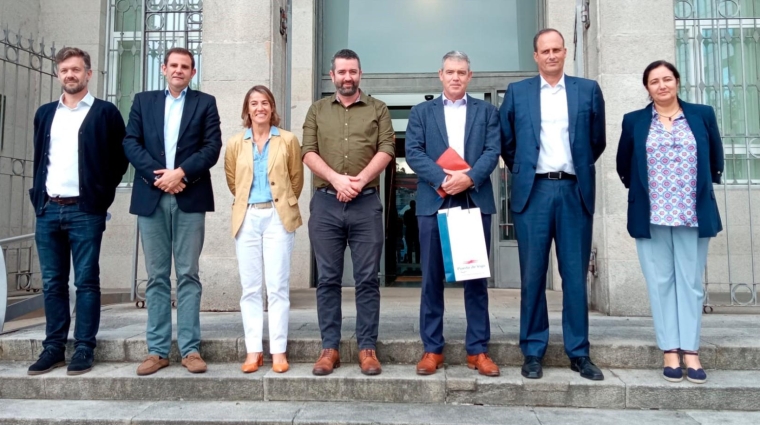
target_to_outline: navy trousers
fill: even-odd
[[[425,352],[442,354],[445,342],[443,332],[444,296],[444,284],[445,274],[437,218],[437,214],[425,216],[418,216],[421,258],[422,278],[420,317],[420,333]],[[474,355],[487,352],[490,338],[490,323],[488,305],[487,279],[475,279],[463,281],[467,325],[465,342],[468,355]],[[481,214],[487,249],[490,254],[491,215]],[[467,197],[459,195],[444,204],[444,208],[449,206],[467,208]],[[475,207],[470,201],[470,206]]]
[[[588,309],[586,279],[591,246],[593,218],[583,207],[580,192],[576,181],[562,180],[536,179],[527,205],[521,213],[513,213],[517,239],[521,274],[520,348],[524,356],[544,357],[549,339],[549,325],[546,300],[546,281],[551,243],[555,242],[559,272],[562,280],[563,300],[562,324],[565,350],[569,358],[589,356],[588,327]]]

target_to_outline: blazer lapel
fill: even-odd
[[[466,153],[467,141],[471,132],[471,129],[474,122],[478,107],[477,100],[466,94],[466,115],[465,130],[464,139],[465,151]]]
[[[274,163],[281,145],[282,145],[281,141],[281,136],[277,135],[273,135],[269,142],[269,147],[267,167],[267,174],[271,173]]]
[[[529,88],[531,92],[528,98],[528,106],[535,137],[536,146],[540,146],[541,111],[540,106],[540,77],[538,76],[530,80],[533,87]]]
[[[433,109],[434,117],[445,144],[449,147],[448,135],[447,135],[443,105],[443,100],[441,96],[432,101],[434,102]]]
[[[571,149],[574,144],[576,125],[577,121],[579,97],[577,82],[573,79],[566,76],[565,79],[565,86],[568,110],[568,122],[569,138]]]
[[[634,128],[634,154],[639,156],[636,161],[639,166],[639,175],[642,181],[643,187],[648,187],[647,154],[646,145],[652,121],[652,104],[650,103],[643,111],[642,115],[637,121]]]
[[[187,128],[193,115],[198,103],[198,93],[195,91],[188,88],[187,92],[181,120],[180,127],[178,135],[178,144],[181,139],[184,132]]]
[[[166,96],[164,90],[160,90],[156,92],[153,104],[154,111],[153,115],[154,121],[162,147],[165,143],[164,134],[165,108]]]

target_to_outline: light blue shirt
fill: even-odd
[[[170,170],[175,169],[175,159],[182,115],[187,91],[187,87],[181,92],[179,97],[175,98],[166,87],[165,92],[166,98],[165,102],[164,131],[164,137],[166,164],[166,168]]]
[[[254,171],[253,182],[250,193],[248,202],[249,204],[267,202],[273,201],[267,171],[268,166],[269,142],[273,135],[280,135],[277,127],[271,125],[269,138],[267,140],[261,153],[259,153],[256,145],[252,139],[252,131],[249,127],[246,131],[244,139],[251,139],[253,154],[253,165]]]

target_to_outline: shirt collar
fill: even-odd
[[[95,99],[93,95],[88,91],[86,95],[80,100],[74,108],[68,108],[73,110],[77,109],[83,105],[91,107]],[[62,94],[59,99],[58,108],[67,107],[63,102],[64,94]]]
[[[559,87],[565,88],[565,75],[564,72],[561,78],[555,87],[554,86],[555,89]],[[541,85],[540,86],[542,89],[546,87],[548,88],[552,88],[550,84],[545,80],[543,76],[540,76]]]
[[[188,92],[188,87],[187,87],[179,94],[181,95],[177,98],[175,99],[179,100],[185,97],[187,90]],[[168,98],[168,96],[172,96],[173,99],[173,97],[170,92],[168,87],[166,87],[164,91],[165,94]]]
[[[446,97],[445,93],[442,93],[443,102],[444,106],[454,105],[452,106],[461,105],[466,105],[467,103],[467,98],[468,96],[466,92],[464,96],[462,99],[461,99],[454,101],[451,100]]]
[[[353,104],[362,103],[367,103],[368,101],[369,96],[366,94],[360,89],[359,88],[360,95]],[[331,103],[340,103],[339,99],[337,97],[337,93],[333,93],[331,97]]]
[[[270,140],[272,136],[278,136],[280,135],[279,130],[276,126],[271,126],[270,128],[270,132],[269,138]],[[252,139],[252,129],[248,128],[245,133],[244,138],[245,139]]]

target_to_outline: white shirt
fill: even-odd
[[[52,123],[50,133],[50,143],[48,151],[48,160],[46,184],[46,190],[49,197],[79,197],[79,130],[94,101],[94,97],[89,92],[80,100],[74,108],[70,108],[63,103],[64,95],[61,95]]]
[[[540,77],[541,84],[540,93],[541,122],[540,137],[540,150],[536,170],[538,174],[561,171],[575,175],[575,171],[570,146],[568,108],[564,74],[555,87],[551,86],[544,78]]]
[[[175,169],[175,159],[182,115],[184,107],[187,88],[185,88],[176,99],[166,87],[165,92],[166,98],[165,102],[164,133],[165,152],[166,162],[166,169],[171,170]]]
[[[467,94],[461,99],[455,101],[449,100],[444,93],[442,96],[443,100],[445,121],[449,147],[453,148],[464,160],[465,156],[465,151],[464,147],[465,141],[465,133]]]

